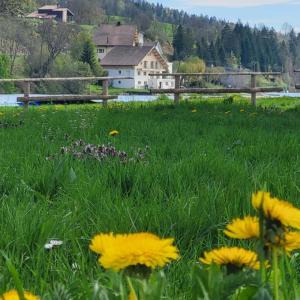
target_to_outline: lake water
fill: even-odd
[[[123,102],[146,102],[153,101],[157,99],[157,96],[147,95],[119,95],[116,101]],[[4,94],[0,94],[0,106],[16,106],[21,105],[17,102],[17,98],[25,95],[21,94],[12,94],[8,95]],[[300,99],[300,93],[267,93],[263,96],[274,97],[272,98],[279,97],[292,97],[294,98],[299,97]],[[30,95],[33,96],[40,96],[41,98],[46,96],[48,95]],[[96,100],[93,102],[103,102],[100,100]],[[170,99],[173,99],[173,96],[169,96]]]
[[[153,101],[157,99],[157,96],[147,95],[119,95],[116,101],[123,102],[138,102],[136,101],[142,102],[146,102]],[[0,106],[17,106],[21,104],[17,102],[17,98],[20,97],[25,96],[22,94],[0,94]],[[33,94],[31,96],[41,97],[49,96],[47,95],[39,95]],[[100,100],[96,100],[92,102],[103,102]]]
[[[269,97],[274,97],[272,98],[281,97],[285,97],[300,98],[300,93],[296,93],[282,92],[272,92],[274,93],[269,93],[263,94]]]

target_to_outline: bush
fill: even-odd
[[[0,78],[9,78],[9,66],[10,66],[9,62],[9,58],[4,54],[0,54]],[[11,92],[15,89],[14,88],[13,84],[7,83],[0,86],[0,92],[10,93]]]
[[[56,60],[50,71],[49,77],[88,77],[93,76],[89,65],[85,63],[77,61],[72,60],[72,58],[68,55],[60,55]],[[87,82],[82,82],[74,81],[72,82],[52,82],[39,85],[38,91],[42,93],[57,93],[78,94],[83,92],[86,88]]]
[[[229,104],[233,104],[234,100],[234,96],[229,96],[227,97],[223,100],[224,105],[225,104],[228,105]]]
[[[168,101],[171,99],[165,94],[161,94],[157,99],[157,100],[162,101]]]

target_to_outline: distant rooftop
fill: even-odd
[[[46,5],[39,8],[39,9],[48,10],[53,10],[58,8],[60,7],[56,4],[57,5]]]
[[[137,27],[133,25],[115,25],[105,24],[100,27],[96,32],[94,36],[94,41],[96,45],[101,46],[134,46],[138,39],[138,36]]]
[[[55,17],[55,15],[50,15],[43,13],[34,12],[30,14],[25,17],[30,18],[46,19],[54,19]]]
[[[136,66],[144,59],[146,55],[152,51],[154,51],[161,62],[167,69],[168,67],[167,62],[159,53],[153,45],[148,46],[139,46],[135,47],[131,46],[119,46],[112,49],[101,61],[101,65],[105,67],[112,66]]]
[[[39,8],[38,7],[38,11],[36,11],[26,16],[28,17],[26,18],[48,19],[57,19],[65,22],[69,19],[67,18],[71,18],[75,15],[67,8],[63,8],[56,4],[57,5],[46,5]]]
[[[56,12],[67,11],[68,13],[68,15],[74,16],[74,14],[67,8],[61,7],[57,4],[55,5],[46,5],[39,8],[38,7],[38,12],[49,11]]]
[[[102,60],[101,63],[102,66],[134,66],[138,65],[143,58],[151,51],[153,47],[151,46],[136,47],[130,46],[121,46],[113,48]]]

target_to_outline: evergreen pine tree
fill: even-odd
[[[174,60],[182,60],[185,58],[184,47],[184,30],[182,25],[179,25],[176,32],[173,40],[174,54]]]
[[[88,64],[90,67],[95,76],[100,76],[102,72],[101,68],[96,58],[95,46],[91,40],[92,39],[87,39],[89,40],[86,40],[83,46],[83,49],[81,57],[81,61]]]

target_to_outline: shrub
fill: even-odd
[[[223,101],[223,103],[227,105],[228,104],[233,104],[234,100],[234,96],[230,96],[226,97]]]

